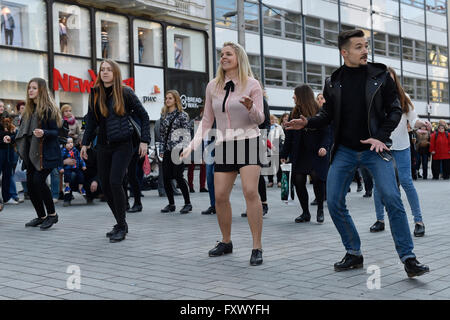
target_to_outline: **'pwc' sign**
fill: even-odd
[[[89,69],[88,71],[90,76],[92,80],[91,81],[82,79],[65,73],[61,76],[59,69],[53,68],[53,90],[56,91],[60,90],[60,86],[63,91],[70,92],[78,92],[83,93],[88,92],[89,94],[94,85],[97,79],[97,76],[93,70]],[[134,78],[130,78],[122,81],[123,83],[129,86],[134,89]]]

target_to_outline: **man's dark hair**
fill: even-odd
[[[365,35],[363,31],[359,29],[354,29],[356,30],[350,30],[341,32],[338,37],[338,46],[339,50],[340,50],[349,43],[350,39],[354,37],[364,37]]]

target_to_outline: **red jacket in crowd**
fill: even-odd
[[[436,160],[450,159],[450,134],[447,136],[445,132],[436,132],[431,135],[430,140],[430,147],[429,151],[432,152],[434,151],[433,159]],[[438,134],[437,139],[436,138],[436,134]]]

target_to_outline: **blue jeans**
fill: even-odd
[[[211,207],[215,207],[214,178],[214,164],[206,164],[206,176],[208,189],[210,201],[210,205]]]
[[[17,193],[16,182],[14,176],[14,168],[16,168],[18,160],[18,154],[13,150],[11,150],[10,153],[10,161],[12,168],[10,188],[9,190],[11,198],[16,199],[18,199],[19,198]]]
[[[359,236],[355,226],[347,208],[345,198],[349,187],[353,179],[356,168],[360,165],[365,166],[372,174],[376,185],[378,185],[378,190],[387,208],[391,231],[397,252],[402,262],[409,258],[414,258],[413,247],[413,242],[411,236],[406,213],[401,200],[399,188],[397,186],[393,163],[384,161],[378,154],[370,150],[358,152],[342,146],[338,146],[334,159],[329,169],[327,181],[327,202],[330,215],[341,237],[342,241],[347,253],[354,255],[361,255],[361,244]]]
[[[53,199],[58,199],[59,197],[59,189],[60,177],[59,172],[57,168],[54,168],[51,172],[51,176],[50,174],[51,180],[51,191]]]
[[[403,188],[405,192],[413,214],[415,223],[422,222],[421,210],[417,192],[414,186],[411,173],[411,165],[410,148],[408,147],[407,149],[399,151],[395,150],[391,151],[397,167],[400,184]],[[377,220],[384,220],[384,206],[381,199],[380,194],[375,184],[374,193],[374,200],[376,212]]]

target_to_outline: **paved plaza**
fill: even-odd
[[[450,183],[446,181],[417,181],[416,185],[422,205],[426,234],[424,238],[414,238],[415,252],[419,261],[429,265],[431,273],[414,279],[408,279],[395,250],[388,223],[384,232],[373,234],[368,229],[375,221],[373,199],[362,198],[363,192],[357,193],[355,183],[346,200],[360,234],[364,259],[364,269],[336,273],[332,266],[346,254],[325,205],[325,224],[315,223],[316,207],[312,207],[312,223],[296,224],[293,220],[301,213],[297,199],[287,204],[280,201],[280,188],[268,189],[269,213],[264,219],[263,236],[264,264],[253,268],[249,265],[252,243],[247,219],[240,216],[245,208],[239,177],[232,193],[233,220],[232,233],[234,253],[221,257],[210,258],[207,253],[221,238],[216,216],[204,216],[199,213],[210,205],[207,193],[198,193],[190,194],[194,209],[192,213],[183,216],[178,213],[183,203],[182,197],[176,197],[177,213],[164,214],[159,212],[167,203],[167,199],[158,197],[156,190],[145,191],[143,200],[144,212],[128,214],[129,234],[125,241],[111,244],[105,235],[115,223],[106,203],[98,202],[88,207],[78,193],[72,206],[64,209],[61,202],[56,205],[60,221],[46,232],[36,228],[25,228],[24,224],[36,216],[29,200],[19,205],[7,205],[0,214],[0,299],[95,299],[163,299],[238,300],[370,299],[450,299]],[[414,227],[411,212],[402,191],[412,233]],[[313,188],[309,184],[310,202]]]

